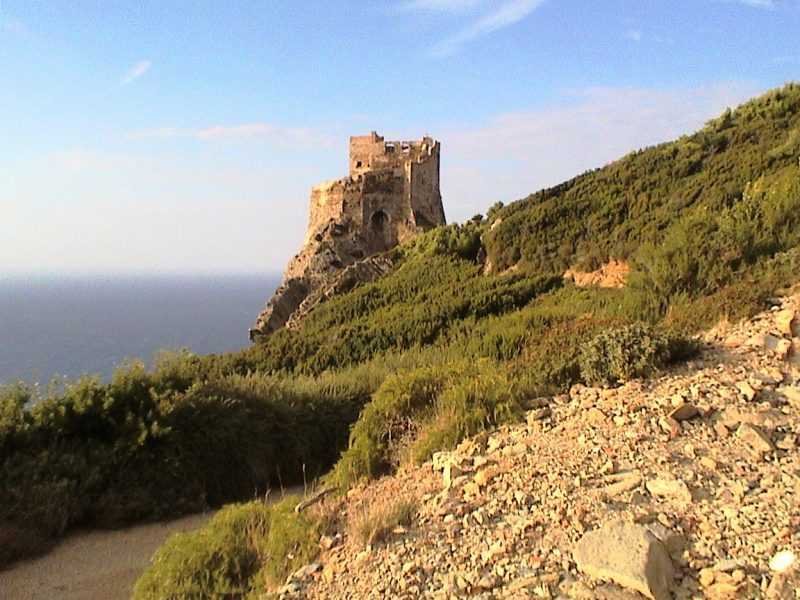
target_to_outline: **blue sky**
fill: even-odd
[[[800,0],[573,0],[197,1],[86,1],[0,0],[0,273],[273,272],[281,270],[303,239],[310,186],[347,174],[347,136],[376,130],[392,138],[416,138],[429,133],[443,142],[442,187],[448,219],[459,222],[499,200],[509,201],[640,148],[694,130],[719,112],[769,88],[800,78]]]

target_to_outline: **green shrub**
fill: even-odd
[[[267,506],[259,502],[229,506],[219,511],[207,525],[193,532],[175,534],[157,551],[150,566],[136,583],[133,597],[138,600],[157,600],[203,598],[232,598],[245,596],[252,592],[262,591],[283,581],[287,575],[313,559],[317,552],[322,522],[303,513],[297,514],[292,510],[299,499],[288,497],[276,505]]]
[[[593,385],[614,386],[636,378],[645,376],[673,361],[686,358],[692,354],[694,346],[686,340],[679,338],[672,338],[648,326],[641,324],[633,324],[621,328],[611,329],[599,334],[582,347],[579,360],[581,377],[587,383]]]
[[[136,584],[133,597],[140,600],[196,599],[214,597],[224,598],[241,597],[250,592],[254,583],[253,579],[261,566],[262,543],[269,531],[272,513],[270,507],[255,502],[250,504],[230,506],[218,512],[208,524],[196,531],[174,534],[159,549],[153,557],[151,565],[139,579]]]
[[[327,524],[319,516],[313,516],[307,512],[296,513],[294,509],[298,499],[290,498],[271,507],[271,516],[269,532],[261,549],[261,557],[262,565],[257,578],[268,586],[274,586],[283,582],[289,574],[312,561],[318,553],[320,535]]]

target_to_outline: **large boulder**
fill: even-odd
[[[591,577],[614,582],[626,588],[637,591],[654,600],[669,600],[674,575],[673,566],[667,550],[659,539],[645,527],[620,521],[604,524],[598,529],[586,533],[577,544],[573,552],[573,557],[579,569]]]

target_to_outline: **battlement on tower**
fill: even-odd
[[[438,161],[440,144],[428,136],[418,141],[385,141],[384,137],[373,131],[370,135],[351,137],[349,153],[350,165],[350,176],[356,178],[366,172],[387,169],[405,169],[410,163],[421,163],[433,160]]]

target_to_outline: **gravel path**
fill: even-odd
[[[135,581],[148,565],[150,559],[159,546],[173,533],[191,530],[202,526],[213,514],[209,512],[163,523],[147,524],[123,530],[78,532],[70,536],[47,554],[36,559],[16,564],[8,570],[0,572],[0,598],[19,600],[112,600],[130,598]]]

